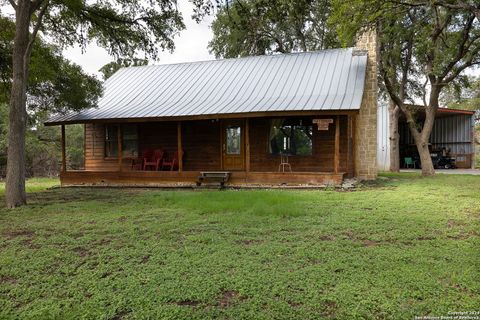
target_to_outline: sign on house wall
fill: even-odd
[[[333,123],[335,121],[332,119],[313,119],[313,123],[317,124],[318,130],[321,131],[328,131],[329,129],[329,124]]]

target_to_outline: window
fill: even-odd
[[[237,155],[241,154],[240,143],[241,145],[241,127],[239,126],[228,126],[226,129],[226,153],[230,155]]]
[[[123,157],[137,157],[138,155],[138,133],[137,126],[135,125],[123,125],[122,128],[122,151]]]
[[[312,154],[312,125],[311,120],[295,119],[272,119],[270,126],[270,138],[269,149],[270,154],[280,154],[299,155],[303,156]]]
[[[137,125],[121,125],[122,137],[122,157],[136,157],[138,154],[138,134]],[[105,130],[105,157],[118,157],[118,125],[106,125]]]
[[[118,134],[117,130],[118,126],[116,125],[106,125],[105,130],[105,157],[117,157],[118,155]]]

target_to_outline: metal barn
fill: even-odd
[[[474,157],[475,153],[474,138],[474,111],[441,108],[437,112],[435,122],[430,139],[431,146],[431,150],[440,150],[445,148],[454,159],[458,168],[472,168],[475,162]],[[390,145],[388,128],[389,128],[388,106],[383,105],[378,107],[378,117],[377,136],[378,142],[377,157],[379,170],[389,170],[390,158],[389,151]],[[411,157],[416,151],[415,145],[405,120],[401,119],[399,124],[400,140],[400,150],[401,166],[404,166],[404,157]]]

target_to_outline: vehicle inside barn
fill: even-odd
[[[444,108],[440,108],[437,112],[435,121],[430,138],[429,146],[433,164],[436,169],[451,169],[460,168],[464,169],[473,168],[475,163],[474,124],[474,111]],[[421,165],[416,146],[407,124],[405,118],[401,118],[399,123],[400,145],[400,163],[403,168],[421,168]],[[419,118],[420,120],[425,116],[419,111]]]
[[[477,159],[475,149],[476,143],[475,132],[476,116],[475,111],[467,110],[444,108],[439,108],[435,116],[435,120],[429,143],[429,149],[435,169],[466,169],[475,168]],[[384,171],[390,171],[391,142],[389,130],[390,124],[388,105],[380,104],[377,113],[377,159],[379,170]],[[398,125],[399,141],[399,160],[400,168],[405,169],[421,169],[421,165],[416,145],[404,116],[400,116]],[[420,124],[422,124],[425,116],[421,106],[412,106],[418,108],[417,115]]]

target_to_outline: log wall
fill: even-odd
[[[312,149],[312,155],[306,156],[289,156],[289,162],[294,172],[332,172],[334,168],[335,126],[335,122],[329,125],[328,131],[318,131],[316,125],[313,126]],[[270,128],[269,119],[254,119],[250,120],[250,138],[251,167],[251,171],[256,172],[271,172],[278,171],[278,166],[280,162],[280,156],[269,154],[269,132]],[[347,116],[341,116],[340,123],[340,161],[339,171],[344,172],[353,171],[353,158],[347,156],[348,144],[347,125],[348,121]],[[318,118],[326,118],[335,119],[335,115],[331,117],[315,117]]]
[[[183,171],[204,171],[221,170],[221,122],[217,120],[204,120],[202,121],[188,121],[182,122],[182,146],[184,150]],[[329,131],[318,131],[316,125],[313,126],[313,144],[312,155],[306,156],[292,156],[288,158],[294,172],[332,172],[334,168],[335,120],[329,127]],[[269,134],[270,126],[268,118],[252,118],[250,122],[250,171],[255,172],[277,172],[281,156],[269,154]],[[85,124],[85,170],[90,171],[118,171],[118,158],[105,158],[105,124]],[[138,123],[139,150],[163,148],[168,154],[174,152],[177,148],[177,122],[172,122]],[[353,137],[349,137],[348,116],[340,116],[340,138],[339,171],[346,172],[348,176],[352,176],[354,161],[352,154]],[[125,159],[121,170],[131,170],[131,160]],[[323,118],[335,119],[336,116],[324,116]]]

